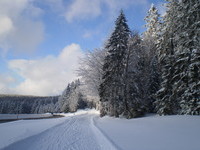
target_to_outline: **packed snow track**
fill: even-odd
[[[65,121],[43,132],[25,139],[23,140],[18,141],[2,149],[5,150],[102,150],[107,149],[114,150],[116,149],[114,145],[108,140],[94,124],[93,119],[98,115],[92,114],[83,114],[79,115],[76,115],[68,117],[67,116]]]
[[[199,142],[200,136],[200,116],[175,115],[169,116],[160,116],[153,114],[149,114],[146,116],[139,118],[129,119],[129,120],[122,118],[115,118],[106,116],[102,118],[99,117],[99,112],[94,110],[81,110],[75,113],[71,113],[63,114],[65,117],[53,119],[29,120],[22,120],[5,123],[0,124],[0,150],[200,150],[200,146]]]

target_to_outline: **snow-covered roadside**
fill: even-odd
[[[159,116],[153,115],[145,117],[127,120],[127,119],[107,117],[99,118],[99,112],[94,110],[82,110],[75,113],[64,114],[66,117],[53,119],[31,120],[23,120],[1,124],[0,125],[0,149],[3,148],[6,150],[19,150],[23,149],[30,150],[66,150],[64,149],[88,150],[92,149],[99,150],[117,150],[115,149],[124,150],[199,150],[200,146],[199,142],[200,136],[200,116]]]
[[[0,120],[5,120],[20,119],[35,118],[42,118],[54,116],[50,113],[46,113],[44,114],[0,114]],[[87,109],[83,110],[78,110],[77,112],[71,113],[54,113],[54,115],[61,115],[67,117],[71,116],[84,114],[89,113],[99,113],[96,110],[92,109],[93,110]]]
[[[11,122],[0,124],[0,149],[9,145],[13,143],[21,140],[26,138],[40,133],[46,130],[63,122],[66,118],[58,118],[56,119],[51,119],[33,120],[22,120]]]
[[[20,119],[35,118],[39,118],[50,117],[53,115],[49,113],[45,113],[47,114],[0,114],[0,120],[4,120],[15,119]]]
[[[65,117],[66,119],[64,122],[34,136],[27,137],[27,138],[16,142],[4,148],[3,150],[20,150],[24,149],[29,150],[79,150],[115,150],[115,148],[99,130],[94,126],[93,122],[93,118],[98,116],[97,111],[91,110],[89,111],[84,111],[73,114],[65,114],[70,117]]]
[[[139,150],[200,150],[200,116],[176,116],[150,116],[141,118],[131,119],[129,120],[116,118],[106,117],[101,118],[97,117],[93,120],[99,129],[114,143],[120,148],[118,149],[127,150],[134,150],[132,149]]]
[[[50,119],[32,120],[22,120],[11,122],[0,124],[0,149],[19,141],[23,140],[32,136],[39,134],[44,131],[49,129],[57,125],[58,125],[62,124],[65,120],[70,119],[71,119],[71,117],[80,115],[85,114],[93,114],[98,113],[97,111],[93,110],[78,110],[78,111],[74,113],[69,113],[65,114],[63,113],[58,115],[63,115],[66,117],[60,118]],[[28,114],[29,118],[33,115]],[[46,115],[47,114],[40,114],[40,116]],[[22,116],[26,117],[26,115],[24,113]]]

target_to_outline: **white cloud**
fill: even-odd
[[[7,74],[0,74],[0,94],[5,93],[11,93],[10,87],[8,86],[12,86],[12,83],[13,85],[16,81],[13,77]]]
[[[28,52],[34,50],[37,45],[43,40],[44,36],[44,27],[43,23],[39,20],[40,15],[42,14],[42,10],[41,9],[34,6],[32,0],[0,0],[0,51],[3,51],[8,50],[11,48],[18,51]]]
[[[42,22],[34,22],[28,19],[24,20],[25,19],[18,19],[17,23],[16,21],[16,26],[9,39],[10,39],[10,41],[15,47],[20,52],[27,52],[35,50],[35,49],[40,42],[44,39],[44,27]]]
[[[78,18],[81,19],[86,19],[96,17],[100,15],[101,13],[101,8],[100,4],[101,0],[74,0],[72,4],[69,6],[67,11],[65,15],[66,19],[68,22],[72,22],[74,20]]]
[[[24,78],[24,81],[22,82],[14,88],[10,89],[13,93],[17,94],[36,95],[56,95],[61,93],[67,85],[70,82],[76,78],[76,75],[75,70],[77,69],[78,65],[78,61],[79,59],[82,55],[82,51],[79,45],[75,44],[71,44],[71,45],[65,47],[58,56],[49,55],[49,56],[39,59],[33,60],[19,59],[15,60],[11,60],[9,63],[9,68],[13,71],[14,71],[19,75]]]
[[[146,0],[122,0],[91,0],[74,0],[68,7],[67,11],[65,13],[65,17],[68,22],[72,22],[75,20],[81,20],[94,18],[99,16],[103,14],[101,13],[104,13],[106,7],[108,11],[109,12],[108,17],[113,17],[114,14],[119,13],[117,12],[121,9],[125,9],[131,6],[136,5],[134,6],[141,5],[148,5],[148,1]],[[104,8],[104,12],[103,10]]]
[[[0,36],[1,36],[5,35],[13,29],[13,24],[11,19],[5,16],[0,16]]]

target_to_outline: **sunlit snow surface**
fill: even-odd
[[[122,150],[200,150],[200,116],[163,116],[151,115],[146,117],[133,119],[130,120],[108,117],[99,118],[99,112],[94,110],[83,110],[76,113],[63,114],[66,117],[53,119],[29,120],[23,120],[0,124],[0,149],[9,150],[102,150],[113,150],[117,149]]]
[[[120,150],[178,150],[200,150],[200,116],[182,116],[178,115],[168,116],[162,116],[152,115],[154,116],[149,116],[141,118],[132,119],[130,120],[114,118],[106,117],[101,119],[97,119],[96,124],[102,131],[106,135],[112,140],[112,142],[116,144]]]

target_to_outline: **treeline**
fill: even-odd
[[[61,96],[59,96],[57,107],[58,107],[60,112],[66,112],[64,113],[71,112],[75,112],[78,110],[76,109],[92,108],[94,105],[92,101],[88,101],[87,97],[86,96],[83,92],[82,86],[80,80],[76,80],[69,84],[68,84],[67,88],[64,90]]]
[[[118,117],[122,116],[128,118],[138,117],[150,112],[155,112],[161,115],[180,114],[200,115],[200,10],[200,0],[167,0],[166,6],[167,10],[162,18],[153,4],[145,17],[146,25],[146,31],[140,35],[135,31],[130,29],[123,11],[122,10],[115,23],[115,27],[110,37],[105,43],[104,48],[96,49],[87,53],[80,63],[78,74],[81,78],[81,82],[77,80],[69,84],[60,96],[50,97],[14,96],[0,96],[0,113],[35,113],[58,112],[75,112],[78,108],[94,107],[100,110],[101,116],[108,115]]]
[[[115,23],[115,27],[110,37],[106,42],[104,48],[88,52],[81,62],[81,66],[78,73],[88,90],[87,95],[96,95],[96,102],[100,104],[100,108],[101,116],[108,115],[117,117],[122,116],[129,118],[141,116],[149,112],[156,112],[161,115],[180,114],[200,115],[200,10],[200,0],[184,0],[180,1],[176,0],[167,0],[166,5],[167,9],[166,13],[162,18],[159,14],[155,6],[153,4],[145,18],[147,30],[140,35],[136,31],[131,31],[128,25],[123,10],[120,14]]]
[[[3,114],[28,114],[43,113],[47,113],[54,112],[55,110],[55,105],[58,101],[58,96],[46,97],[27,96],[15,95],[0,95],[0,113]]]
[[[45,97],[31,96],[10,95],[0,95],[0,113],[3,114],[27,114],[48,113],[55,113],[66,112],[64,113],[70,112],[74,112],[78,110],[76,109],[92,108],[94,103],[87,101],[86,97],[82,94],[80,86],[81,86],[81,84],[79,80],[77,80],[73,82],[69,84],[68,84],[67,88],[63,91],[62,95],[58,96],[49,96]]]

